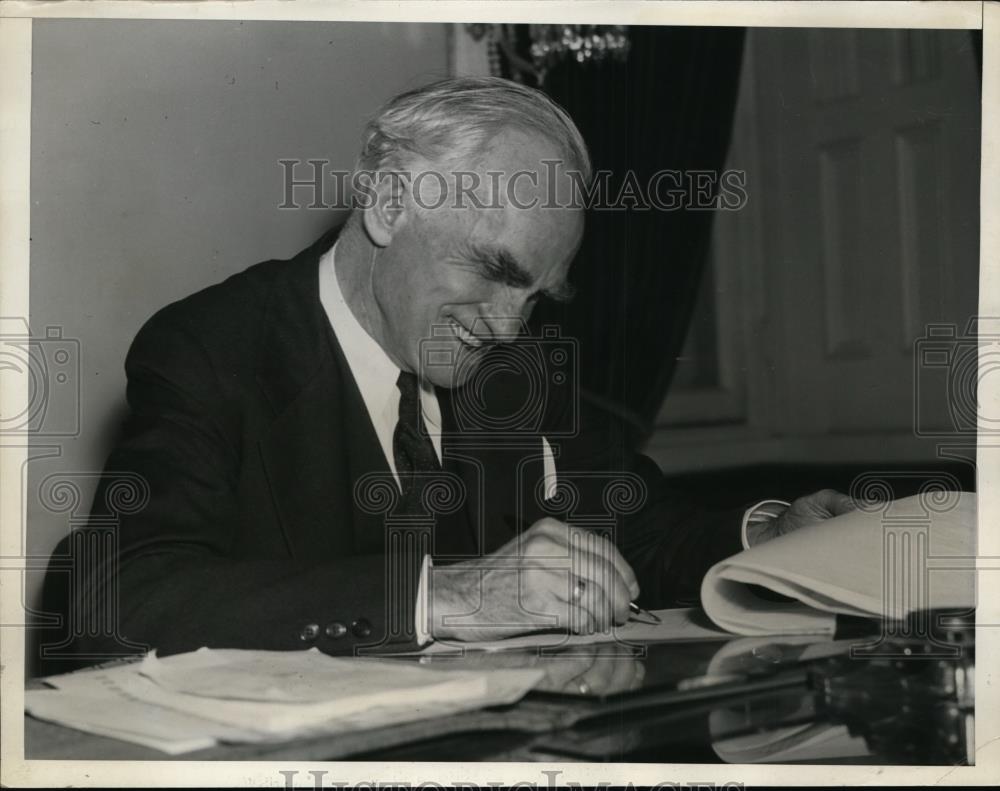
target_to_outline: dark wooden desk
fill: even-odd
[[[621,679],[633,689],[589,689],[587,694],[533,693],[515,705],[365,731],[264,745],[223,745],[174,757],[143,747],[66,728],[25,717],[25,759],[140,760],[360,760],[403,761],[518,761],[743,762],[812,761],[799,743],[820,740],[825,748],[818,763],[953,764],[965,762],[966,725],[971,723],[973,650],[967,645],[951,658],[942,646],[910,641],[908,656],[899,651],[851,658],[851,642],[735,640],[726,642],[672,643],[646,646],[638,655],[616,651],[585,660],[605,665],[601,678]],[[458,665],[521,662],[517,655],[477,656],[460,659],[433,659]],[[563,657],[541,659],[524,654],[525,663],[562,662]],[[552,673],[561,690],[577,686]],[[754,742],[748,749],[740,740],[750,733]],[[759,734],[774,732],[773,746]],[[615,673],[627,661],[629,673]]]

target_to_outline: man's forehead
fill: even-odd
[[[469,244],[483,248],[506,249],[517,257],[541,258],[550,263],[561,263],[565,257],[571,258],[582,237],[583,225],[583,213],[580,209],[535,207],[531,208],[520,208],[510,206],[500,209],[472,209],[469,216],[471,221],[466,227],[464,238]]]
[[[578,207],[570,206],[548,205],[540,202],[521,205],[516,202],[507,202],[502,205],[468,206],[458,206],[458,213],[466,216],[464,224],[470,229],[470,233],[495,233],[514,228],[520,232],[533,232],[563,236],[573,236],[582,229],[584,212]]]

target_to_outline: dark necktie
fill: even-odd
[[[393,438],[394,461],[402,492],[402,500],[396,512],[402,515],[417,515],[425,512],[420,500],[423,486],[427,481],[427,474],[440,471],[441,467],[433,445],[423,422],[420,406],[418,381],[416,375],[408,372],[401,372],[397,381],[400,397],[398,419]]]

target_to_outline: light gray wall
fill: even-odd
[[[279,158],[330,159],[332,167],[351,167],[364,120],[389,96],[447,74],[447,37],[445,25],[382,23],[318,23],[36,20],[33,27],[30,323],[36,337],[49,326],[61,327],[64,338],[80,340],[80,433],[73,438],[37,440],[55,456],[33,460],[28,467],[28,552],[41,562],[70,528],[74,514],[55,513],[38,502],[37,485],[52,472],[72,473],[80,484],[82,513],[88,508],[94,481],[82,473],[100,471],[123,414],[125,378],[122,365],[129,344],[142,323],[160,307],[264,259],[294,255],[335,221],[332,211],[281,210],[283,179]],[[45,421],[71,423],[75,399],[60,396],[51,401]],[[37,602],[42,573],[27,577],[26,604]]]

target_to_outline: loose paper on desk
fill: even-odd
[[[651,611],[660,619],[660,623],[654,623],[641,615],[606,632],[576,635],[554,631],[541,632],[490,641],[450,642],[433,642],[419,653],[426,654],[455,653],[465,651],[500,651],[545,648],[554,650],[610,642],[639,644],[655,642],[727,639],[731,636],[708,621],[698,608],[678,608]]]
[[[340,733],[397,724],[515,702],[544,677],[544,671],[531,669],[458,671],[428,668],[404,661],[329,657],[317,651],[202,650],[161,659],[152,655],[140,662],[44,679],[56,689],[26,692],[26,711],[35,716],[90,732],[135,742],[176,754],[222,741],[255,742],[282,740],[298,736]]]
[[[96,735],[127,741],[173,755],[211,747],[221,741],[257,741],[261,737],[253,732],[243,732],[187,714],[159,707],[152,708],[149,703],[128,698],[118,689],[96,684],[88,689],[34,689],[25,691],[25,708],[27,713],[37,718]]]
[[[962,611],[975,606],[976,496],[971,493],[936,491],[885,503],[864,503],[855,511],[814,524],[755,546],[713,566],[703,580],[701,594],[704,610],[718,626],[735,633],[747,635],[832,634],[836,626],[835,614],[899,620],[917,611],[935,609]],[[750,585],[762,586],[791,600],[773,601],[756,596]]]

